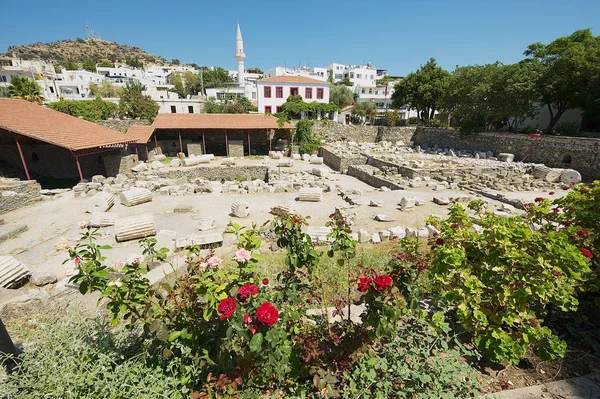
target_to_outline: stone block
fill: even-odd
[[[396,220],[396,219],[387,215],[383,214],[377,214],[374,219],[374,220],[384,222],[392,222]]]
[[[181,159],[177,158],[176,159],[172,159],[170,162],[170,167],[180,167],[181,165]]]
[[[400,201],[399,205],[401,210],[406,210],[414,208],[416,205],[416,199],[412,197],[403,197]]]
[[[365,243],[370,241],[371,236],[368,232],[368,231],[364,229],[360,229],[358,233],[358,242],[361,243]]]
[[[498,160],[504,162],[513,162],[514,160],[514,154],[508,153],[499,153],[497,157]]]
[[[42,270],[38,270],[31,273],[31,280],[30,278],[31,283],[39,287],[54,283],[57,281],[57,276],[53,273],[48,271]]]
[[[439,205],[446,205],[450,204],[450,199],[447,197],[437,196],[433,198],[433,202]]]
[[[120,197],[120,201],[123,205],[128,206],[133,206],[152,201],[152,193],[148,189],[142,188],[133,188],[128,190],[121,192]]]
[[[112,226],[116,223],[117,215],[106,212],[101,212],[97,211],[91,213],[90,224],[93,227],[103,227]]]
[[[22,263],[12,256],[0,256],[0,287],[7,288],[14,288],[28,279],[30,275],[30,271],[27,266]]]
[[[249,216],[250,212],[249,205],[247,202],[243,201],[235,201],[231,206],[231,214],[239,218],[245,218]]]
[[[299,200],[303,202],[318,202],[322,201],[322,190],[323,189],[319,188],[304,187],[300,189],[299,194]]]
[[[87,201],[87,212],[106,212],[114,205],[115,199],[113,195],[105,191],[101,191],[94,195],[89,199]]]
[[[567,184],[567,185],[580,183],[582,178],[580,173],[577,171],[573,169],[565,169],[561,174],[560,179],[563,184]]]
[[[309,226],[306,232],[310,237],[312,242],[321,243],[332,241],[326,237],[333,231],[330,227],[320,226]]]
[[[156,234],[155,238],[157,242],[156,248],[159,249],[164,247],[168,249],[171,253],[175,251],[175,243],[177,236],[177,232],[170,230],[161,230]]]
[[[389,229],[391,236],[392,239],[402,239],[406,237],[406,230],[404,227],[396,226],[398,227],[393,227]]]
[[[150,213],[140,215],[122,218],[115,223],[116,237],[116,241],[119,242],[144,238],[156,235],[156,229],[153,217]]]

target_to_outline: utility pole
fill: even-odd
[[[204,95],[203,77],[203,70],[201,66],[200,71],[200,76],[201,90],[201,94]]]

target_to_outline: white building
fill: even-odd
[[[270,69],[266,71],[264,77],[267,78],[278,76],[302,76],[311,78],[323,81],[327,81],[328,77],[328,73],[326,68],[316,67],[309,67],[305,66],[297,68],[292,68],[277,66],[277,67]]]
[[[300,95],[306,103],[314,101],[325,103],[329,103],[329,94],[330,90],[328,82],[302,76],[273,76],[275,77],[264,78],[257,81],[258,101],[257,105],[259,113],[278,113],[282,104],[286,102],[287,98],[291,95]]]

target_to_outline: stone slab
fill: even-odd
[[[12,238],[18,234],[28,230],[28,226],[26,225],[0,225],[0,242],[2,242]]]

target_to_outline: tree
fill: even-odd
[[[67,71],[73,70],[77,70],[78,69],[78,65],[72,60],[71,61],[70,59],[65,62],[64,67]]]
[[[61,99],[57,102],[48,103],[48,107],[57,111],[64,113],[90,121],[105,120],[111,117],[113,117],[117,110],[117,104],[105,101],[98,97],[93,100],[67,100]]]
[[[125,63],[129,66],[133,68],[142,68],[143,66],[143,61],[142,61],[136,56],[129,56],[125,57]]]
[[[169,77],[169,83],[174,86],[173,91],[175,91],[179,96],[180,97],[185,97],[185,89],[184,87],[182,78],[180,73],[171,73]]]
[[[107,81],[102,81],[99,85],[93,82],[90,82],[88,87],[92,95],[103,98],[115,98],[120,97],[121,93],[122,93],[122,89],[114,85]]]
[[[180,65],[180,60],[175,58],[174,57],[171,61],[172,64],[176,65]]]
[[[280,121],[288,121],[294,119],[300,119],[303,114],[306,119],[316,119],[318,114],[324,115],[332,113],[338,110],[338,106],[332,102],[328,104],[315,101],[306,103],[300,95],[293,95],[288,97],[285,103],[280,106],[280,111],[277,115],[280,119]]]
[[[92,72],[96,72],[96,65],[95,61],[91,58],[88,58],[83,62],[82,67],[82,68],[88,71]]]
[[[392,126],[396,126],[399,122],[401,118],[400,119],[400,115],[397,110],[392,110],[394,111],[386,111],[385,116],[387,126],[392,127]]]
[[[8,93],[11,97],[15,98],[22,99],[40,104],[45,100],[41,93],[41,89],[39,85],[33,80],[26,77],[16,77],[11,80],[11,83],[8,87]]]
[[[327,81],[331,84],[329,85],[334,85],[335,83],[335,81],[333,69],[331,69],[327,71],[328,76]]]
[[[112,68],[114,67],[114,63],[107,59],[103,59],[98,65],[100,67],[108,68]]]
[[[211,114],[216,113],[223,113],[223,107],[221,103],[217,102],[215,97],[209,97],[203,104],[203,112]]]
[[[202,77],[203,85],[204,89],[208,88],[212,88],[221,87],[228,83],[233,83],[233,81],[229,75],[229,72],[223,68],[217,67],[213,69],[209,69],[205,67],[202,67]]]
[[[254,67],[247,69],[247,72],[250,73],[260,74],[264,74],[263,70],[257,67]]]
[[[354,101],[354,94],[351,89],[344,85],[332,85],[330,88],[330,101],[337,105],[341,109],[347,106],[352,104]]]
[[[336,84],[348,86],[351,86],[349,87],[353,86],[352,82],[351,82],[349,77],[348,76],[344,76],[346,77],[341,81]]]
[[[196,95],[201,91],[201,83],[200,74],[194,74],[193,72],[185,71],[182,76],[184,85],[184,89],[185,94]]]
[[[397,109],[405,106],[416,109],[420,119],[424,121],[434,118],[435,112],[440,108],[450,80],[450,73],[437,65],[435,59],[431,58],[428,62],[417,71],[400,80],[395,86],[392,96],[392,107]]]
[[[550,116],[550,120],[545,130],[550,133],[566,110],[572,108],[581,107],[583,110],[593,108],[596,104],[600,110],[600,75],[598,71],[600,60],[600,36],[594,37],[589,29],[576,31],[569,36],[559,38],[546,45],[538,42],[530,45],[524,53],[535,67],[539,68],[539,77],[536,81],[536,89],[541,101],[548,109]]]
[[[134,81],[134,82],[126,84],[120,97],[118,112],[120,118],[126,118],[134,119],[139,118],[153,121],[158,113],[159,107],[150,96],[144,95],[145,86],[138,81]]]
[[[454,122],[458,121],[462,131],[468,133],[493,130],[508,125],[510,129],[514,129],[528,117],[533,117],[536,111],[534,86],[535,78],[535,72],[528,63],[505,65],[498,62],[493,64],[459,67],[453,72],[444,101],[444,107],[453,114]]]
[[[257,111],[257,108],[251,104],[251,102],[245,97],[237,98],[234,100],[228,100],[224,102],[217,102],[214,97],[211,97],[204,102],[203,113],[220,113],[237,114],[248,113],[251,111]]]
[[[363,102],[356,102],[353,107],[351,113],[356,119],[360,120],[362,124],[366,124],[368,121],[372,122],[377,116],[377,109],[375,103]]]

